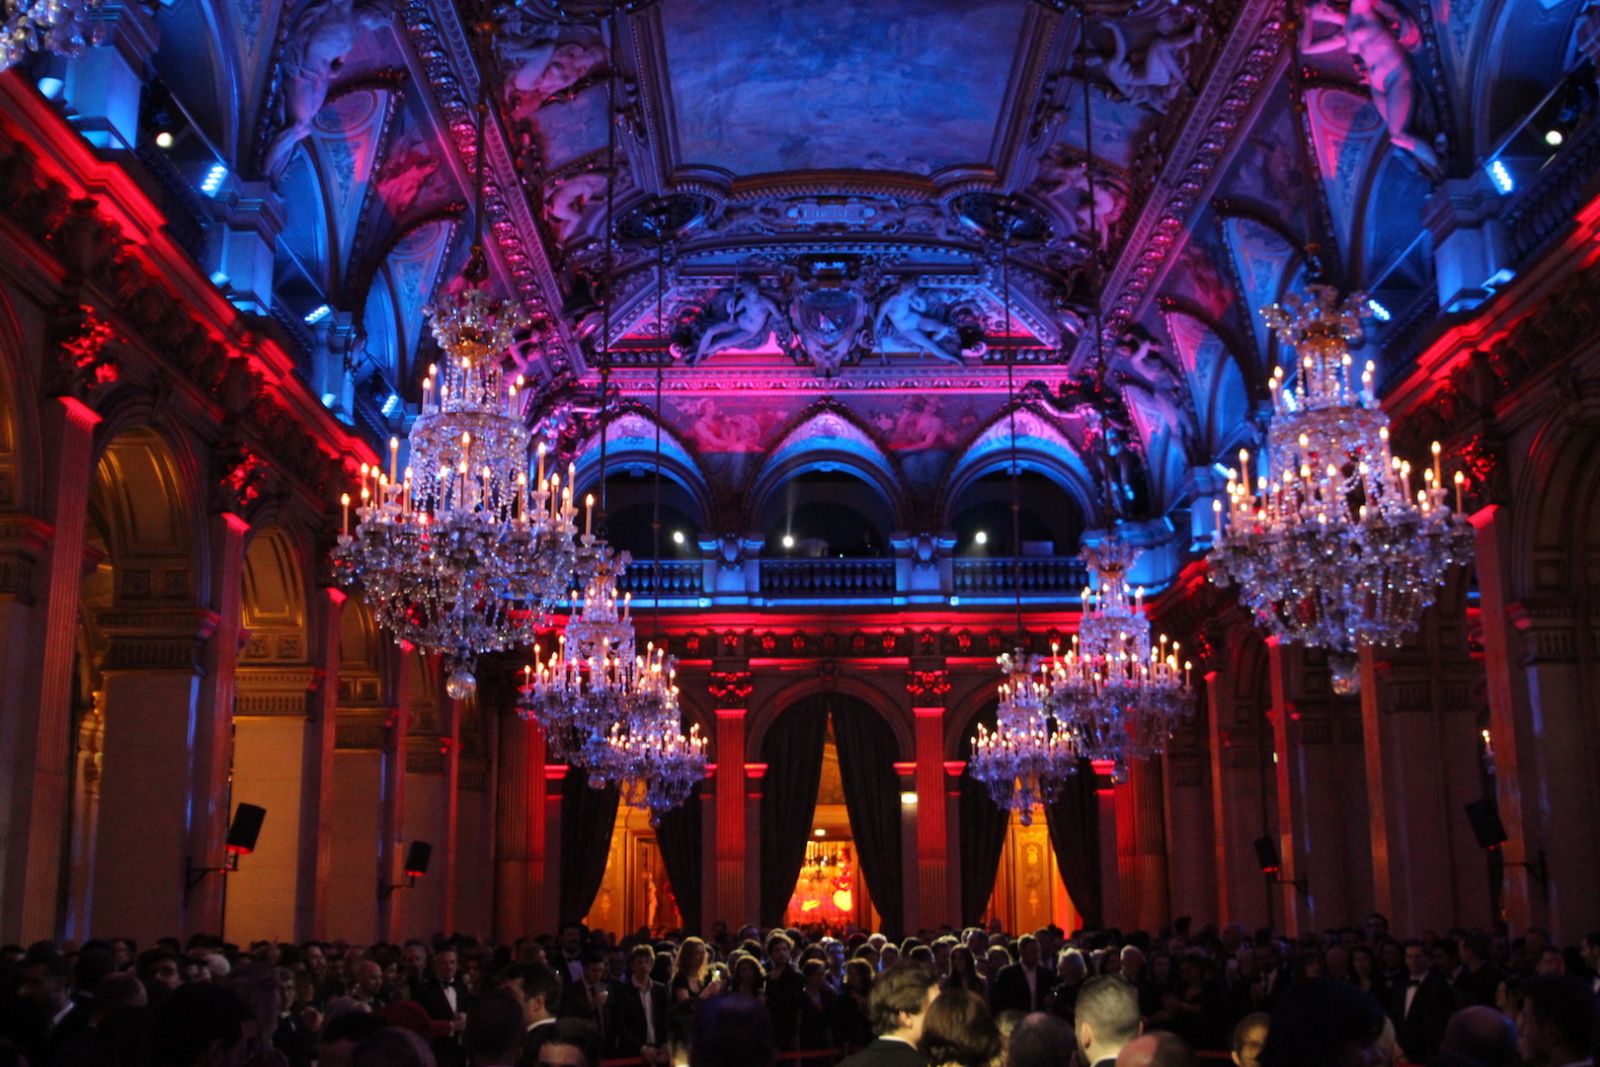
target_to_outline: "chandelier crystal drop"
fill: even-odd
[[[1361,343],[1364,293],[1339,300],[1333,286],[1310,284],[1305,297],[1291,296],[1262,314],[1297,360],[1292,380],[1279,367],[1271,382],[1273,411],[1267,432],[1266,473],[1251,483],[1250,455],[1241,450],[1238,468],[1229,471],[1228,502],[1214,501],[1217,534],[1209,557],[1211,581],[1239,587],[1241,599],[1271,636],[1328,651],[1337,691],[1348,693],[1357,690],[1356,655],[1365,646],[1396,646],[1417,626],[1422,612],[1434,602],[1449,566],[1471,560],[1474,540],[1470,523],[1460,514],[1464,475],[1454,474],[1454,510],[1441,474],[1439,443],[1433,444],[1433,462],[1415,486],[1411,465],[1391,454],[1389,420],[1374,398],[1375,367],[1370,361],[1357,376],[1349,346]]]
[[[1163,754],[1175,729],[1195,712],[1191,681],[1192,663],[1180,659],[1180,644],[1162,633],[1154,643],[1143,603],[1143,589],[1130,590],[1126,576],[1138,553],[1134,547],[1114,536],[1083,549],[1084,558],[1096,576],[1096,585],[1083,590],[1083,610],[1078,629],[1064,654],[1057,653],[1050,664],[1052,713],[1081,758],[1123,765],[1126,760]]]
[[[474,692],[476,655],[530,644],[540,622],[571,582],[577,553],[570,467],[566,478],[544,472],[544,447],[540,446],[538,475],[530,486],[528,475],[529,434],[522,417],[521,379],[506,381],[501,356],[528,320],[519,308],[493,298],[479,285],[469,285],[425,310],[444,356],[424,381],[421,409],[409,432],[409,466],[398,471],[399,439],[391,438],[388,470],[363,465],[355,530],[349,526],[350,497],[344,496],[344,524],[332,558],[343,584],[360,584],[377,621],[397,639],[446,657],[448,695],[463,700]]]
[[[0,0],[0,74],[23,61],[32,52],[49,52],[70,56],[77,55],[88,43],[91,18],[101,5],[100,0]]]
[[[973,740],[968,770],[973,778],[986,786],[994,803],[1005,811],[1019,813],[1022,825],[1031,825],[1033,805],[1053,803],[1068,778],[1077,771],[1079,754],[1069,736],[1051,721],[1050,680],[1039,659],[1020,648],[996,658],[1004,678],[1000,684],[995,730],[990,731],[981,723]]]

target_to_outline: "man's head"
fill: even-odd
[[[1017,942],[1019,961],[1026,967],[1031,969],[1037,967],[1040,959],[1041,950],[1037,938],[1031,934],[1024,934]]]
[[[1540,976],[1561,977],[1566,974],[1565,959],[1560,949],[1551,946],[1543,949],[1538,958],[1536,965],[1536,974]]]
[[[353,977],[356,995],[361,999],[369,1000],[374,998],[383,990],[384,978],[382,966],[374,960],[362,959],[355,965]]]
[[[1516,1024],[1518,1051],[1528,1067],[1544,1067],[1568,1063],[1581,1059],[1587,1054],[1594,1021],[1593,997],[1578,980],[1562,976],[1536,976],[1520,985],[1523,1002]]]
[[[308,941],[301,946],[301,959],[306,969],[315,977],[320,979],[325,972],[327,962],[322,945],[315,941]]]
[[[32,1006],[51,1017],[67,1005],[71,969],[66,959],[53,945],[41,944],[30,949],[21,962],[21,996]]]
[[[434,953],[431,961],[432,965],[433,976],[442,984],[449,984],[455,979],[459,965],[459,960],[456,950],[448,945],[440,948]]]
[[[1144,953],[1137,947],[1131,944],[1123,947],[1120,952],[1122,977],[1129,982],[1138,982],[1142,974],[1145,961]]]
[[[882,1036],[893,1036],[915,1044],[920,1040],[926,1011],[938,995],[937,975],[929,968],[908,964],[887,969],[877,979],[868,997],[868,1012],[874,1034]]]
[[[602,1051],[600,1034],[596,1026],[587,1020],[575,1018],[557,1020],[539,1051],[537,1063],[542,1067],[598,1067]]]
[[[1231,1058],[1236,1067],[1259,1067],[1260,1056],[1269,1032],[1270,1016],[1264,1012],[1253,1012],[1242,1017],[1232,1030],[1231,1049]]]
[[[1511,1020],[1495,1009],[1484,1006],[1470,1006],[1455,1012],[1450,1018],[1444,1031],[1441,1052],[1461,1055],[1474,1061],[1483,1067],[1515,1067],[1517,1052],[1516,1033]]]
[[[511,992],[522,1006],[525,1027],[554,1016],[553,1008],[559,993],[559,981],[556,973],[546,966],[536,963],[525,963],[509,966],[499,977],[501,987]]]
[[[1136,1037],[1122,1048],[1116,1058],[1116,1067],[1195,1067],[1196,1062],[1193,1055],[1181,1039],[1169,1032],[1158,1031]]]
[[[650,980],[651,973],[655,965],[655,950],[649,943],[634,945],[628,956],[629,975],[635,983],[642,985]]]
[[[475,1067],[493,1067],[516,1064],[524,1037],[523,1006],[509,990],[501,989],[476,999],[468,1011],[462,1041]]]
[[[1022,1018],[1012,1030],[1006,1046],[1006,1067],[1061,1067],[1071,1060],[1074,1050],[1074,1038],[1071,1026],[1056,1015],[1036,1011]]]
[[[427,947],[419,941],[411,941],[406,943],[403,950],[403,961],[409,980],[416,980],[426,973],[426,968],[428,957]]]
[[[580,950],[583,936],[583,927],[577,923],[570,922],[562,924],[559,932],[560,946],[563,954],[569,958],[575,957]]]
[[[604,980],[607,963],[605,954],[598,950],[592,949],[581,953],[581,961],[584,983],[592,987],[597,986]]]
[[[156,948],[140,953],[135,966],[135,973],[152,993],[158,988],[167,992],[177,988],[182,982],[178,957],[168,949]]]
[[[1430,965],[1430,958],[1422,942],[1413,940],[1405,943],[1404,950],[1405,967],[1409,976],[1414,979],[1420,979],[1428,972]]]
[[[1075,1004],[1075,1035],[1085,1063],[1090,1064],[1115,1057],[1126,1044],[1140,1034],[1142,1026],[1137,992],[1133,986],[1120,978],[1102,974],[1085,982],[1078,994]]]

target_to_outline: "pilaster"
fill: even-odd
[[[1307,790],[1308,771],[1299,710],[1292,701],[1290,672],[1298,667],[1304,653],[1285,645],[1276,638],[1267,638],[1274,759],[1274,779],[1279,817],[1278,847],[1280,862],[1277,908],[1274,918],[1291,939],[1310,927],[1311,917],[1305,894],[1301,894],[1294,884],[1303,874],[1302,850],[1308,847],[1310,835]]]
[[[410,724],[410,680],[412,672],[406,660],[418,654],[409,644],[394,650],[391,656],[393,707],[385,723],[380,775],[379,820],[379,837],[376,890],[378,901],[376,912],[376,940],[394,942],[401,940],[399,891],[383,888],[399,883],[405,846],[402,838],[404,822],[404,790],[408,736]]]
[[[712,672],[708,690],[716,705],[716,806],[714,843],[715,907],[705,918],[708,924],[720,919],[735,929],[748,919],[745,890],[746,809],[745,758],[746,703],[752,690],[749,670],[720,670]]]
[[[949,880],[949,858],[952,854],[947,822],[945,772],[943,757],[945,698],[951,687],[947,669],[940,665],[911,671],[906,686],[912,701],[915,735],[915,791],[917,798],[916,846],[915,851],[920,925],[932,927],[949,920],[953,913],[948,892]],[[918,925],[911,922],[908,914],[908,926],[915,930]]]
[[[337,588],[323,587],[319,592],[318,609],[315,613],[314,658],[317,682],[308,704],[302,760],[300,827],[295,909],[295,935],[302,940],[329,936],[327,887],[332,869],[332,796],[341,655],[341,620],[346,594]]]
[[[530,896],[537,892],[532,872],[535,819],[543,823],[543,763],[542,740],[533,736],[540,731],[536,723],[502,711],[496,720],[499,737],[496,770],[498,803],[495,808],[494,849],[494,937],[505,943],[535,929]],[[540,749],[536,768],[534,748]]]

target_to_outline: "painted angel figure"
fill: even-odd
[[[1410,153],[1430,177],[1440,174],[1440,160],[1428,137],[1416,128],[1416,117],[1421,105],[1420,91],[1408,52],[1421,42],[1421,30],[1412,18],[1389,0],[1352,0],[1344,10],[1325,0],[1317,0],[1309,6],[1300,41],[1302,53],[1313,55],[1346,50],[1363,80],[1395,146]],[[1337,32],[1317,38],[1318,27],[1337,27]]]
[[[388,4],[378,0],[312,0],[300,10],[289,33],[282,58],[283,83],[281,125],[269,143],[263,160],[263,174],[275,183],[286,169],[295,149],[310,133],[314,119],[326,102],[331,82],[354,47],[358,27],[376,30],[386,24],[390,15]]]

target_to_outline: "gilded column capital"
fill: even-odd
[[[102,671],[133,670],[200,670],[201,654],[205,643],[216,630],[220,620],[216,612],[198,607],[130,611],[118,610],[101,613],[98,620],[100,628],[109,639],[101,664]]]

